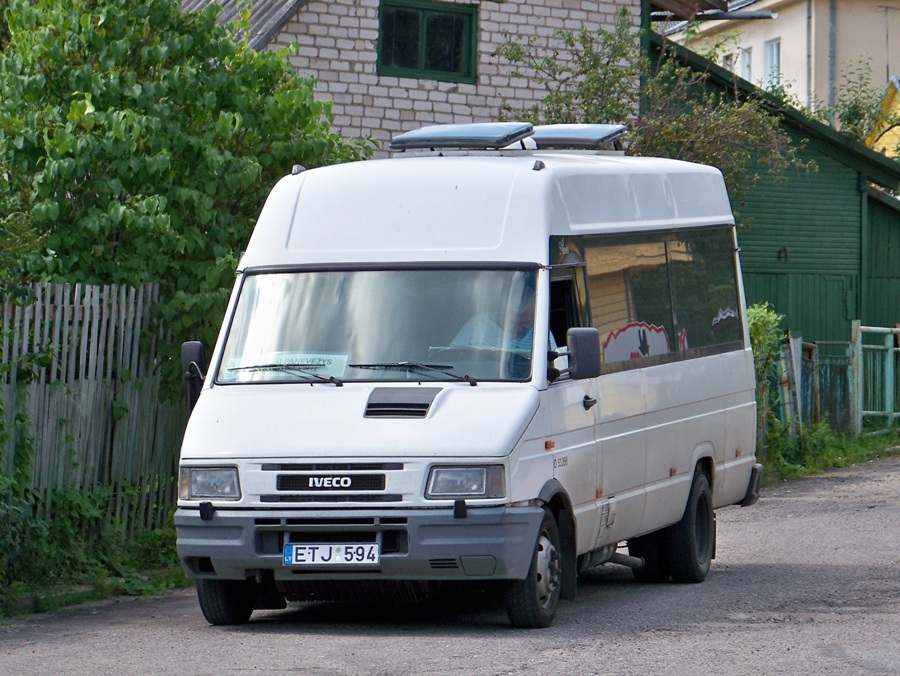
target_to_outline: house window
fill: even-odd
[[[752,47],[741,48],[740,57],[741,77],[746,80],[752,82],[753,77],[752,64]]]
[[[764,85],[766,89],[771,89],[780,84],[780,51],[781,43],[780,39],[774,39],[764,43]]]
[[[382,0],[380,11],[379,59],[378,64],[379,74],[456,82],[475,83],[475,40],[477,24],[477,6],[415,0]]]
[[[734,72],[735,60],[735,53],[727,53],[722,55],[722,64],[723,68],[731,72]]]

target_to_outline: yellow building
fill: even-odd
[[[900,78],[895,76],[891,78],[881,104],[879,117],[881,121],[870,136],[865,141],[867,146],[890,157],[897,157],[900,144],[900,127],[896,126],[900,120]]]

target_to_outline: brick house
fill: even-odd
[[[459,123],[495,120],[504,99],[517,107],[527,107],[543,93],[523,80],[511,79],[494,51],[506,41],[505,32],[524,38],[534,36],[551,47],[556,29],[573,30],[613,26],[616,12],[623,6],[632,14],[636,31],[644,15],[649,22],[649,0],[499,0],[215,0],[223,6],[219,21],[234,21],[241,7],[251,5],[250,46],[256,49],[279,48],[297,41],[300,51],[290,59],[300,73],[313,75],[318,79],[317,96],[333,101],[333,129],[344,137],[374,137],[384,144],[397,133],[433,123]],[[653,9],[665,9],[685,18],[698,9],[724,6],[722,0],[654,0]],[[184,11],[194,11],[211,4],[212,0],[181,0]]]

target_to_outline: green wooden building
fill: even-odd
[[[666,50],[693,68],[708,73],[708,86],[743,95],[759,95],[767,102],[799,149],[800,159],[815,162],[816,172],[794,171],[780,178],[763,175],[760,181],[744,195],[744,202],[737,210],[744,281],[748,304],[768,301],[779,314],[785,315],[784,328],[807,341],[849,341],[852,320],[860,319],[864,325],[893,327],[900,322],[900,202],[888,192],[900,187],[900,162],[880,155],[823,124],[811,120],[719,66],[690,51],[666,41]],[[649,53],[658,55],[664,38],[652,34]]]

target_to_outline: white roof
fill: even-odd
[[[319,168],[283,178],[270,193],[240,266],[244,268],[278,265],[361,263],[498,261],[548,263],[550,236],[618,232],[729,224],[734,222],[721,173],[715,168],[670,160],[584,152],[498,151],[371,160]]]

